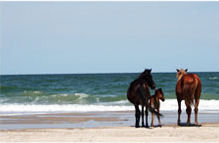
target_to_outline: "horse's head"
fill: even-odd
[[[155,93],[155,94],[159,101],[160,100],[165,101],[164,92],[163,94],[162,88],[160,88],[156,90]]]
[[[155,89],[156,87],[156,86],[153,80],[152,75],[151,73],[152,69],[145,69],[145,71],[144,72],[140,74],[139,78],[145,79],[146,80],[148,84],[151,89]]]
[[[183,70],[185,69],[176,69],[177,71],[177,75],[176,76],[179,81],[181,79],[183,75],[187,73],[188,69]]]

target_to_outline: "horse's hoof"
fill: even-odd
[[[195,123],[195,127],[196,126],[200,127],[201,125],[202,124]]]
[[[160,125],[159,123],[158,127],[162,127],[161,123]]]

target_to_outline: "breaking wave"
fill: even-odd
[[[60,105],[58,104],[45,105],[29,104],[1,104],[0,107],[0,113],[3,114],[28,113],[40,113],[61,112],[86,112],[107,111],[134,111],[134,106],[130,104],[129,104],[127,100],[123,100],[125,101],[120,101],[105,103],[89,105],[71,104]],[[199,110],[202,111],[209,112],[214,111],[218,111],[219,113],[219,100],[201,100],[199,106]],[[168,99],[161,103],[161,112],[164,111],[177,111],[178,107],[176,99]],[[183,100],[182,105],[182,110],[185,110],[185,105]]]

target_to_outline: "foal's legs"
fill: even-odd
[[[140,111],[138,105],[135,105],[135,110],[136,114],[135,112],[136,122],[135,126],[136,128],[139,127],[140,115]]]
[[[152,116],[151,122],[151,126],[154,127],[154,121],[155,113],[152,113],[151,117]]]
[[[162,126],[161,123],[160,116],[156,116],[158,117],[159,126],[161,127]],[[158,108],[158,113],[160,113],[160,110]]]
[[[181,101],[183,101],[177,98],[178,104],[178,119],[177,124],[180,125],[180,116],[182,111],[181,108]]]
[[[142,104],[142,127],[144,127],[144,106]]]
[[[187,109],[186,107],[187,117],[188,115],[187,120],[187,126],[191,125],[190,124],[191,110],[191,105],[190,104],[186,99],[185,102]]]
[[[195,125],[198,125],[198,110],[199,100],[201,99],[195,99],[195,109],[194,107],[195,115]]]

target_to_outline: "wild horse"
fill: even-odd
[[[180,125],[181,104],[181,100],[185,100],[186,107],[186,111],[188,116],[187,119],[187,124],[185,125],[189,126],[190,125],[191,109],[191,104],[194,104],[194,99],[195,101],[195,110],[194,108],[195,114],[195,125],[198,125],[198,107],[200,99],[202,87],[200,78],[195,74],[189,73],[187,73],[187,69],[185,70],[181,69],[177,69],[177,76],[178,80],[176,86],[176,93],[178,104],[178,125]]]
[[[155,90],[155,94],[153,96],[149,97],[149,99],[150,107],[154,108],[159,114],[160,112],[160,100],[164,102],[165,100],[164,94],[161,88]],[[155,114],[153,113],[152,112],[151,126],[154,127],[154,118]],[[160,116],[158,116],[158,119],[159,125],[157,125],[161,127],[162,125],[161,126]]]
[[[145,115],[146,113],[146,127],[150,127],[148,125],[148,109],[152,112],[153,112],[158,116],[160,116],[161,115],[154,110],[154,109],[149,106],[148,100],[150,96],[150,92],[149,87],[152,89],[155,89],[156,87],[151,74],[151,69],[144,69],[146,70],[142,73],[140,75],[137,79],[132,82],[131,83],[128,89],[127,93],[127,97],[129,101],[133,104],[134,104],[135,108],[135,112],[136,122],[135,126],[138,127],[139,127],[140,115],[139,105],[143,106],[142,107],[142,113],[141,111],[142,117],[142,126],[144,126],[144,106],[146,106]]]

